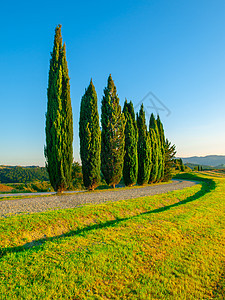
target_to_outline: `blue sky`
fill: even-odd
[[[15,1],[1,3],[1,17],[0,80],[1,84],[0,93],[1,108],[0,125],[1,131],[0,164],[19,165],[44,165],[45,161],[43,151],[45,140],[45,117],[47,101],[47,88],[50,53],[53,47],[54,31],[57,24],[62,24],[62,32],[63,40],[66,44],[71,88],[71,96],[74,121],[74,159],[79,160],[79,146],[78,129],[80,102],[82,96],[92,77],[98,96],[99,110],[104,88],[107,82],[107,77],[111,73],[115,82],[122,107],[125,99],[132,100],[136,109],[144,97],[151,91],[156,97],[148,97],[143,101],[148,113],[156,113],[155,109],[148,106],[157,106],[164,125],[166,135],[172,143],[176,144],[177,156],[185,156],[216,154],[225,154],[225,37],[224,33],[225,23],[225,0],[185,0],[91,1],[40,1],[36,2],[30,1]]]

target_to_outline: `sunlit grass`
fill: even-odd
[[[1,248],[0,269],[0,299],[213,299],[224,299],[225,249],[225,220],[224,216],[225,204],[225,178],[216,178],[201,175],[201,184],[182,190],[154,196],[95,205],[87,205],[79,208],[5,218],[0,219],[0,244]],[[197,180],[196,176],[189,174],[185,178]]]

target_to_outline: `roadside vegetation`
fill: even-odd
[[[20,215],[0,219],[0,299],[163,299],[224,299],[225,249],[225,204],[223,200],[225,195],[225,178],[208,175],[183,174],[176,177],[200,181],[200,183],[190,188],[154,196],[97,205],[88,205],[78,208],[26,215]]]

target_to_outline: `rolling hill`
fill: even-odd
[[[183,163],[189,163],[199,165],[209,166],[214,167],[225,167],[225,155],[209,155],[207,156],[202,156],[184,157],[186,158],[180,157],[183,161]]]

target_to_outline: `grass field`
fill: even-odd
[[[183,176],[189,179],[200,180],[201,184],[179,191],[170,192],[166,194],[136,199],[96,205],[88,205],[79,208],[27,215],[16,216],[0,219],[0,299],[225,299],[225,184],[225,178],[206,174],[197,175],[189,174]]]

